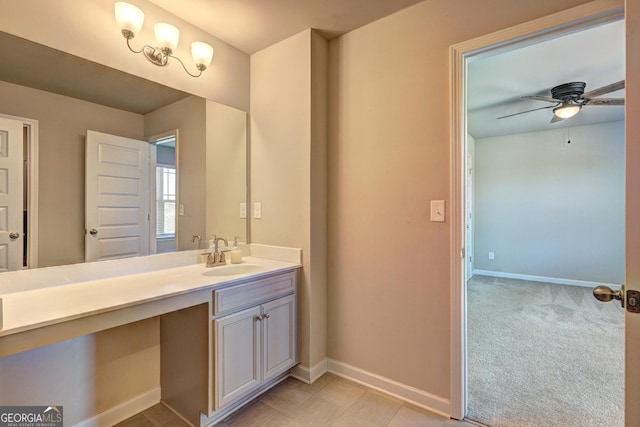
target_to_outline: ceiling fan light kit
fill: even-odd
[[[574,116],[581,111],[582,107],[592,105],[615,106],[620,106],[624,105],[624,98],[596,98],[602,95],[624,89],[626,81],[622,80],[585,93],[586,83],[582,82],[573,82],[562,84],[554,87],[550,90],[551,97],[535,95],[521,97],[524,99],[529,99],[553,103],[556,104],[545,107],[542,107],[503,116],[497,119],[501,119],[531,112],[544,109],[552,109],[554,115],[549,123],[554,123]]]
[[[553,109],[553,113],[558,117],[562,119],[566,119],[572,117],[577,114],[581,110],[582,105],[578,104],[564,103],[563,104]]]

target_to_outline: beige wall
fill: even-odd
[[[309,348],[310,357],[308,366],[312,368],[326,359],[327,351],[327,267],[328,251],[327,247],[328,177],[328,41],[317,32],[311,31],[311,112],[310,183],[310,239],[308,253],[310,273],[309,305],[310,309]]]
[[[206,208],[206,238],[210,239],[214,234],[228,239],[230,245],[234,237],[238,237],[240,242],[247,242],[247,219],[240,219],[240,202],[246,202],[247,194],[247,175],[246,171],[247,159],[247,113],[215,102],[207,101],[206,106],[206,192],[205,196]]]
[[[251,242],[303,248],[303,270],[299,290],[299,354],[302,365],[309,368],[322,361],[326,354],[326,308],[324,304],[326,292],[324,253],[326,249],[324,228],[326,184],[324,173],[326,139],[323,133],[325,111],[321,98],[311,95],[327,91],[323,82],[326,77],[326,43],[311,31],[307,30],[251,56],[251,200],[262,203],[262,219],[251,219]]]
[[[640,162],[640,2],[633,0],[627,0],[625,5],[626,9],[626,87],[625,92],[626,104],[625,108],[626,142],[626,283],[627,288],[640,291],[640,223],[636,220],[640,215]],[[636,426],[640,417],[640,405],[638,405],[638,396],[640,396],[640,372],[638,368],[640,364],[640,315],[627,313],[625,344],[626,357],[625,370],[626,374],[625,385],[625,415],[627,427]]]
[[[94,334],[87,335],[39,348],[0,359],[0,405],[60,405],[64,407],[64,425],[70,426],[113,408],[145,393],[158,389],[160,385],[160,373],[159,323],[157,317]]]
[[[178,203],[184,205],[184,215],[177,215],[177,249],[190,249],[195,247],[191,240],[192,236],[196,234],[205,237],[206,203],[205,183],[206,169],[206,100],[195,96],[191,96],[159,109],[144,116],[145,139],[160,134],[178,129],[177,158],[178,188]]]
[[[84,209],[85,189],[85,136],[88,129],[142,140],[144,129],[144,117],[140,115],[76,99],[0,81],[0,113],[38,120],[39,128],[39,197],[38,263],[40,267],[84,262],[84,233],[85,213]]]
[[[449,120],[449,46],[479,36],[587,2],[583,0],[520,2],[505,0],[465,1],[429,0],[351,32],[330,43],[329,226],[328,355],[332,358],[444,398],[450,398],[450,297],[449,261],[451,222],[431,223],[428,216],[429,200],[449,199],[450,153]]]
[[[213,62],[200,78],[194,78],[187,75],[178,62],[172,60],[168,67],[158,67],[151,64],[141,55],[131,54],[115,22],[113,0],[65,0],[23,0],[19,1],[1,0],[0,27],[2,31],[76,55],[180,90],[247,111],[249,107],[249,56],[222,41],[145,0],[132,1],[145,12],[145,22],[140,34],[132,40],[132,46],[139,50],[143,44],[154,44],[153,23],[167,22],[178,27],[180,31],[180,42],[174,54],[182,59],[192,72],[196,72],[192,62],[190,48],[191,42],[198,40],[211,44],[215,50]]]

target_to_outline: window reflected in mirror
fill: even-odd
[[[177,196],[176,153],[176,134],[171,134],[152,141],[156,146],[156,153],[157,157],[156,162],[155,176],[156,184],[156,205],[155,209],[156,217],[156,231],[157,253],[176,251],[176,232]]]

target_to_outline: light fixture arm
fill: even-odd
[[[184,63],[181,59],[177,57],[172,55],[167,56],[176,59],[182,66],[186,73],[193,77],[199,77],[206,68],[203,64],[197,64],[196,66],[200,73],[196,74],[192,74],[186,67]]]
[[[161,48],[145,45],[139,50],[135,50],[131,45],[130,41],[133,37],[133,34],[125,34],[125,30],[123,30],[123,34],[126,39],[126,44],[130,51],[137,54],[141,53],[152,63],[157,66],[167,66],[169,57],[178,61],[182,66],[186,73],[193,77],[199,77],[206,68],[203,64],[197,64],[196,66],[199,72],[198,74],[194,74],[189,71],[183,61],[179,57],[172,55],[172,50],[167,48]]]
[[[142,53],[145,47],[147,47],[147,45],[143,46],[143,48],[137,51],[138,50],[133,49],[130,43],[131,38],[134,36],[130,37],[125,36],[127,46],[131,52],[138,54],[138,53]],[[124,29],[123,32],[124,34]]]

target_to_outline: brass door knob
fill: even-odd
[[[606,286],[599,286],[593,289],[593,293],[594,297],[600,301],[604,302],[608,302],[614,300],[619,300],[621,303],[621,305],[624,309],[624,286],[621,287],[621,289],[617,291],[613,291],[610,287]]]

